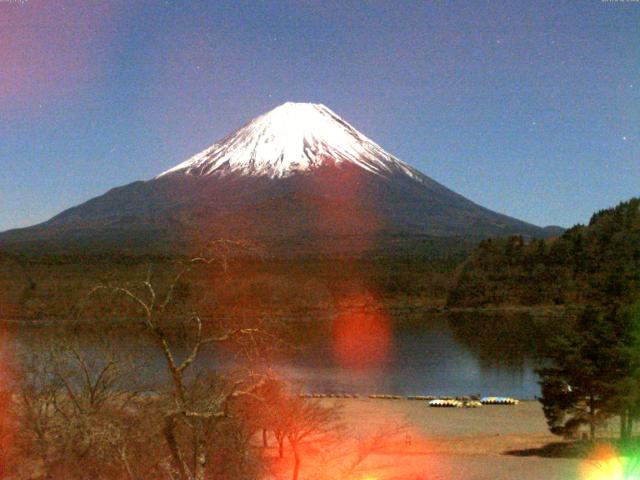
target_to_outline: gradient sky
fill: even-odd
[[[118,185],[150,178],[201,150],[250,119],[288,100],[325,104],[392,153],[447,186],[486,207],[540,225],[557,224],[565,226],[588,221],[592,212],[640,194],[640,1],[440,1],[436,2],[182,1],[0,0],[0,230],[34,224]]]

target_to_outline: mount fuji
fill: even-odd
[[[324,105],[303,103],[286,103],[253,120],[198,154],[148,181],[139,181],[117,188],[61,213],[40,225],[0,233],[0,248],[51,248],[55,250],[169,252],[193,249],[213,238],[241,238],[254,240],[288,250],[300,245],[315,251],[361,250],[373,248],[385,239],[393,239],[396,243],[419,237],[458,237],[481,238],[520,234],[526,237],[546,237],[553,232],[484,208],[443,186],[387,152]]]

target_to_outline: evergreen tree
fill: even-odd
[[[632,436],[634,423],[640,416],[640,302],[621,311],[621,326],[626,329],[625,341],[621,342],[618,349],[619,362],[626,362],[626,374],[615,383],[614,395],[609,399],[610,410],[620,416],[620,436],[622,440],[629,440]]]
[[[605,419],[619,413],[627,387],[623,387],[630,375],[630,355],[623,352],[628,352],[631,344],[630,331],[616,311],[603,312],[590,306],[582,312],[575,326],[553,340],[549,349],[549,355],[552,365],[538,371],[541,378],[542,395],[540,399],[547,421],[552,433],[565,436],[572,436],[581,425],[588,425],[591,439],[595,437],[596,427]]]
[[[615,207],[594,214],[588,225],[576,225],[557,238],[546,241],[525,241],[518,237],[489,240],[482,242],[463,264],[448,299],[448,305],[454,307],[467,307],[515,305],[581,305],[594,304],[610,309],[631,304],[640,299],[640,198],[636,198]]]

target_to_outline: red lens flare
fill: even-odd
[[[334,357],[339,364],[343,366],[368,369],[375,369],[381,367],[389,358],[392,348],[392,334],[388,314],[376,303],[367,303],[366,307],[358,306],[363,303],[358,297],[355,302],[345,302],[340,306],[339,311],[332,324],[332,341]]]
[[[355,167],[335,165],[327,167],[316,174],[313,179],[313,183],[310,188],[320,201],[315,212],[316,216],[312,220],[311,229],[318,242],[337,242],[333,250],[342,250],[350,252],[361,253],[372,247],[378,234],[384,227],[373,200],[376,196],[366,178]],[[319,244],[320,249],[325,245]]]

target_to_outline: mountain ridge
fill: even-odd
[[[367,250],[375,247],[383,236],[415,236],[483,238],[518,234],[528,237],[547,237],[551,232],[539,227],[487,209],[467,199],[390,154],[323,105],[286,103],[254,119],[196,155],[147,181],[140,181],[116,188],[64,211],[39,225],[0,233],[0,246],[40,243],[44,247],[53,241],[70,246],[81,243],[92,249],[118,248],[137,243],[150,245],[156,241],[172,251],[178,244],[199,245],[214,237],[259,238],[286,246],[289,238],[305,238],[309,249],[332,249],[330,238],[357,238],[355,250]]]

